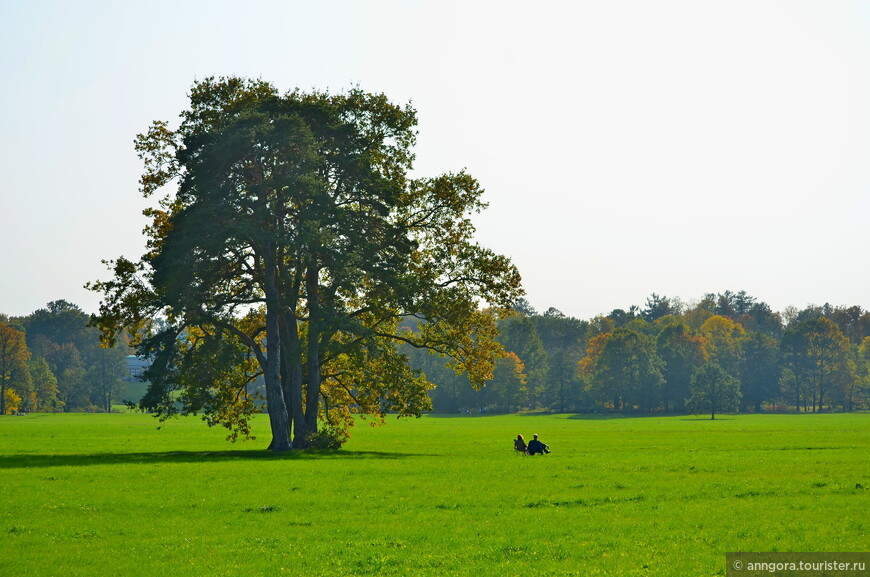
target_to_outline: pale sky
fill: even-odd
[[[551,306],[580,319],[645,302],[650,292],[691,301],[706,293],[744,290],[778,310],[813,303],[870,307],[870,266],[866,260],[870,214],[870,3],[863,1],[636,1],[506,2],[171,1],[127,2],[0,0],[0,314],[25,315],[55,299],[67,299],[94,313],[100,298],[81,287],[88,281],[108,277],[100,259],[142,256],[145,201],[137,191],[141,166],[132,139],[157,118],[176,124],[192,81],[212,75],[260,77],[284,91],[295,87],[340,91],[355,85],[416,106],[419,117],[416,174],[429,176],[465,168],[482,182],[490,208],[476,219],[479,242],[512,258],[522,274],[530,303],[542,311]]]

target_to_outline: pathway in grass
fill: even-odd
[[[169,422],[159,431],[150,416],[122,415],[39,415],[0,418],[0,473],[4,494],[0,523],[6,553],[0,559],[0,575],[514,575],[722,575],[726,551],[869,551],[867,514],[870,492],[870,415],[771,415],[724,417],[715,421],[685,417],[591,418],[569,416],[441,417],[392,421],[385,427],[358,426],[343,452],[274,456],[261,449],[268,443],[265,417],[257,421],[258,441],[232,445],[224,442],[222,433],[192,419]],[[512,438],[539,433],[554,451],[546,457],[523,457],[512,450]]]

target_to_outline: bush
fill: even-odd
[[[327,425],[321,428],[316,432],[309,434],[307,438],[308,444],[312,449],[331,450],[339,450],[350,437],[349,433],[345,430]]]

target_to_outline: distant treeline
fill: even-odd
[[[525,411],[588,412],[595,411],[716,413],[720,411],[818,411],[867,409],[870,402],[870,312],[859,307],[809,306],[801,310],[792,307],[780,313],[743,291],[735,293],[706,294],[699,302],[687,305],[676,299],[651,294],[643,308],[635,306],[585,321],[569,317],[553,308],[539,314],[524,300],[516,304],[516,314],[499,322],[500,340],[508,355],[497,362],[492,379],[482,390],[474,390],[463,376],[454,374],[438,357],[408,348],[405,352],[437,387],[430,393],[436,413],[507,413]]]
[[[492,379],[480,390],[473,389],[465,375],[457,375],[440,357],[410,346],[403,348],[412,365],[438,386],[429,393],[437,413],[590,412],[599,411],[716,413],[722,411],[850,411],[870,408],[870,313],[859,306],[817,306],[774,312],[770,306],[742,292],[711,294],[688,306],[679,300],[652,294],[643,308],[635,306],[585,320],[568,317],[552,307],[541,314],[524,300],[516,303],[515,314],[499,321],[499,340],[508,354],[496,362]],[[126,347],[101,348],[97,329],[87,326],[90,317],[75,305],[60,299],[25,317],[11,318],[0,314],[0,414],[18,411],[108,411],[130,376],[126,366]]]
[[[109,411],[128,373],[125,347],[102,348],[98,329],[88,326],[89,316],[77,306],[64,300],[57,300],[25,317],[10,318],[0,313],[0,415],[16,412]]]

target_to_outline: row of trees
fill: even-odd
[[[554,308],[540,314],[522,300],[515,305],[516,314],[498,320],[498,341],[507,353],[495,361],[492,377],[483,388],[475,389],[465,375],[459,374],[429,349],[406,343],[400,352],[437,387],[428,390],[436,412],[454,413],[466,410],[501,412],[532,410],[576,411],[611,410],[682,411],[761,410],[774,404],[811,412],[835,407],[848,410],[867,407],[870,375],[870,313],[859,307],[813,306],[776,313],[745,293],[709,294],[692,306],[652,294],[643,308],[618,309],[585,322],[565,316]],[[106,348],[100,344],[98,330],[87,326],[89,317],[77,306],[61,299],[20,319],[0,316],[0,414],[16,411],[109,411],[127,374],[124,347]],[[197,357],[189,356],[173,375],[201,382],[258,383],[262,389],[262,373],[254,360],[238,352],[235,381],[231,370],[215,368],[228,360],[227,352],[202,346]],[[238,395],[241,389],[212,387],[214,397],[189,395],[184,399],[192,407],[219,407],[219,398]],[[397,329],[404,334],[414,334],[417,321],[411,316]],[[193,328],[186,333],[186,342],[205,342]]]
[[[618,309],[587,321],[569,318],[553,308],[540,315],[523,300],[516,305],[516,314],[499,322],[500,340],[509,354],[498,361],[493,379],[479,392],[442,366],[437,359],[409,351],[415,366],[440,385],[431,394],[436,412],[482,411],[509,412],[524,410],[585,411],[601,410],[718,412],[724,410],[760,411],[776,405],[794,410],[811,411],[866,408],[870,399],[870,313],[859,307],[810,306],[802,310],[790,308],[780,314],[744,292],[708,294],[691,306],[653,293],[642,308]]]
[[[123,379],[128,376],[123,348],[106,348],[101,346],[99,330],[88,326],[89,316],[75,305],[59,299],[25,317],[11,318],[0,315],[0,415],[13,412],[96,411],[109,411],[123,384]]]

